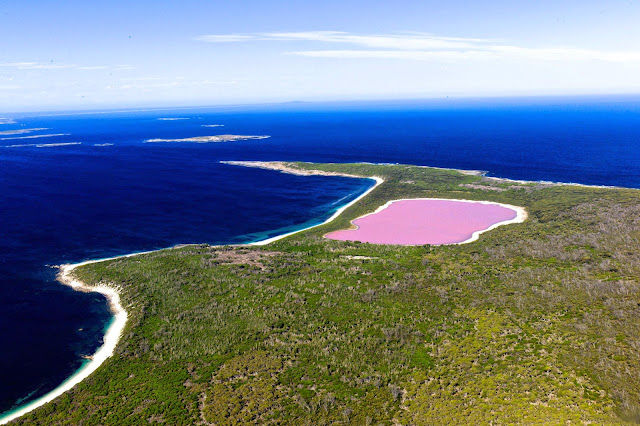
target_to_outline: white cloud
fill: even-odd
[[[502,56],[526,57],[539,60],[564,61],[592,61],[615,62],[640,62],[640,51],[604,51],[585,49],[580,49],[567,47],[551,48],[528,48],[515,46],[501,45],[489,46],[489,51],[494,52]]]
[[[399,59],[422,60],[432,60],[455,61],[473,59],[484,59],[490,57],[486,53],[474,51],[426,51],[404,50],[317,50],[313,51],[306,51],[286,52],[286,54],[300,56],[323,58],[362,59]],[[493,54],[494,58],[499,55]]]
[[[108,68],[109,67],[103,65],[101,66],[81,66],[77,67],[78,69],[83,70],[103,70]]]
[[[352,44],[375,48],[412,49],[422,49],[467,48],[479,43],[487,42],[489,40],[479,39],[444,37],[439,37],[426,34],[384,35],[356,35],[344,32],[330,31],[312,31],[308,32],[275,32],[248,34],[208,35],[197,36],[196,40],[215,43],[255,41],[310,41],[332,43]]]
[[[0,67],[7,68],[13,68],[21,70],[41,70],[56,69],[75,68],[77,65],[67,64],[41,63],[35,62],[12,62],[10,63],[0,63]]]
[[[241,35],[231,34],[229,35],[206,35],[198,36],[194,39],[201,41],[216,43],[238,42],[243,41],[249,41],[257,38],[250,35]]]
[[[115,65],[117,66],[100,65],[86,66],[88,65],[65,64],[34,62],[8,62],[6,63],[0,63],[0,68],[10,68],[20,70],[51,70],[66,69],[89,70],[105,70],[109,69],[116,70],[130,70],[135,68],[130,65]]]
[[[500,43],[493,39],[448,37],[419,33],[392,35],[363,35],[332,31],[313,31],[309,32],[276,32],[245,34],[209,35],[198,36],[197,40],[208,42],[293,41],[333,44],[358,47],[354,49],[314,49],[286,52],[286,54],[311,57],[334,58],[362,58],[457,61],[479,59],[527,59],[539,61],[597,61],[623,63],[640,63],[640,51],[608,51],[567,47],[528,47],[512,44]]]
[[[146,90],[168,88],[193,88],[211,86],[227,86],[237,84],[237,81],[227,80],[187,79],[183,77],[168,78],[154,77],[142,77],[129,80],[117,86],[109,85],[104,88],[109,89],[136,90]]]
[[[478,39],[439,37],[424,34],[416,35],[357,35],[341,32],[320,32],[275,33],[265,33],[260,35],[266,40],[268,39],[277,40],[299,40],[358,45],[371,48],[381,48],[405,50],[455,49],[469,48],[477,44],[486,42],[486,40]]]

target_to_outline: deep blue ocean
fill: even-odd
[[[56,270],[47,266],[167,247],[183,243],[238,243],[255,241],[320,222],[371,186],[370,180],[329,177],[303,177],[221,164],[220,160],[300,160],[304,161],[401,163],[488,171],[489,175],[516,179],[557,181],[640,188],[640,97],[589,98],[585,97],[322,104],[293,103],[277,105],[54,114],[0,114],[0,365],[0,413],[49,392],[82,365],[82,355],[94,353],[111,318],[105,299],[101,295],[78,293],[54,281]],[[143,143],[150,138],[174,139],[222,134],[269,135],[268,139],[215,143]],[[27,129],[45,129],[11,135],[6,132]]]

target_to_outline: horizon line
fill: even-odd
[[[590,93],[556,94],[474,95],[451,95],[416,97],[380,98],[364,98],[312,100],[255,101],[232,103],[209,103],[205,104],[149,106],[144,104],[128,106],[107,106],[101,107],[97,106],[77,107],[54,109],[37,109],[17,111],[0,111],[3,116],[0,120],[4,118],[14,118],[10,115],[29,116],[36,114],[49,115],[77,115],[102,113],[106,114],[124,112],[147,112],[169,110],[186,110],[198,108],[233,108],[289,105],[294,104],[315,105],[343,103],[347,104],[372,103],[432,102],[443,101],[462,102],[466,101],[530,99],[534,100],[551,99],[565,99],[590,98],[596,99],[611,98],[640,98],[640,91],[629,93]]]

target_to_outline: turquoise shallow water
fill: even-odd
[[[0,131],[47,128],[15,137],[50,134],[60,135],[43,138],[0,140],[0,341],[7,342],[0,353],[0,412],[34,399],[55,387],[83,364],[81,355],[94,353],[111,318],[102,295],[77,293],[55,282],[53,265],[166,247],[181,243],[235,243],[255,241],[321,222],[371,185],[371,181],[331,177],[304,177],[219,164],[220,160],[291,160],[344,162],[359,161],[401,163],[484,170],[498,177],[640,187],[640,100],[630,97],[601,99],[536,99],[394,103],[304,104],[234,108],[208,108],[67,115],[11,115],[16,123],[0,124]],[[143,143],[149,138],[179,138],[222,134],[269,135],[268,139],[206,144],[171,143],[155,144]],[[16,147],[12,145],[79,143],[73,145]],[[158,120],[162,118],[185,118],[181,120]]]

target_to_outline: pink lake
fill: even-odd
[[[411,199],[392,201],[375,212],[351,221],[358,229],[334,231],[326,235],[327,238],[344,241],[357,241],[378,244],[417,245],[429,244],[435,245],[461,243],[475,240],[479,233],[501,224],[523,222],[525,215],[524,210],[518,207],[502,205],[497,203],[456,200],[430,199]]]

